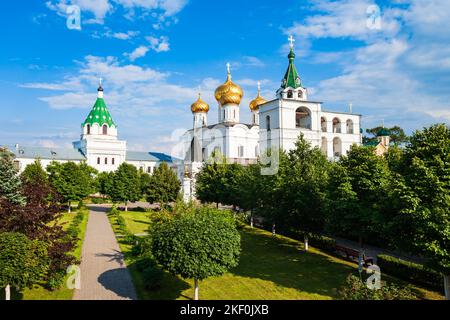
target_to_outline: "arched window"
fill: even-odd
[[[87,134],[90,135],[91,133],[91,126],[89,123],[87,126]]]
[[[233,109],[233,118],[236,118],[236,111],[237,110]]]
[[[293,97],[293,91],[291,90],[289,90],[287,94],[287,98],[292,99]]]
[[[301,107],[296,110],[296,128],[311,129],[311,117],[309,109],[308,109],[304,107]]]
[[[266,123],[267,131],[270,131],[271,130],[270,117],[271,116],[266,116]]]
[[[333,156],[336,157],[340,157],[342,154],[342,143],[340,139],[336,137],[336,138],[333,139]]]
[[[299,99],[303,98],[303,93],[300,89],[298,92],[298,98],[301,98]]]
[[[97,160],[97,165],[100,165],[101,159],[100,161],[100,157],[98,157]]]
[[[346,132],[349,134],[353,134],[354,132],[354,125],[352,120],[350,119],[348,119],[346,123]]]
[[[334,118],[333,121],[333,133],[341,133],[341,123],[339,119],[338,118]]]
[[[103,125],[102,130],[103,135],[107,135],[108,133],[108,127],[105,123],[105,125]]]
[[[321,117],[321,128],[322,132],[327,132],[327,122],[325,117]]]
[[[322,137],[321,144],[321,149],[322,153],[326,156],[328,156],[328,145],[326,137]]]
[[[243,156],[244,158],[244,146],[238,146],[238,157],[242,158]]]

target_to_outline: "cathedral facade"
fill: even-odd
[[[281,149],[287,151],[294,149],[296,141],[301,134],[313,147],[317,147],[333,162],[343,155],[347,154],[353,144],[360,145],[362,141],[361,124],[361,115],[350,112],[337,112],[324,110],[321,102],[309,100],[308,91],[303,85],[295,65],[295,54],[293,48],[293,38],[288,56],[289,63],[280,87],[275,94],[275,99],[268,101],[261,96],[259,83],[257,97],[251,101],[249,105],[252,117],[251,123],[244,123],[240,121],[240,104],[244,93],[241,87],[233,82],[229,64],[227,66],[227,80],[215,90],[215,98],[218,104],[217,113],[217,124],[208,124],[209,105],[200,98],[190,106],[193,117],[193,127],[182,136],[184,149],[187,150],[184,165],[179,167],[180,178],[184,176],[184,198],[191,198],[195,192],[195,174],[200,171],[201,166],[213,156],[214,152],[218,152],[230,163],[238,163],[245,164],[254,163],[266,153],[268,149]]]
[[[49,148],[29,146],[24,146],[17,144],[13,146],[7,146],[7,149],[15,155],[15,164],[19,172],[23,172],[28,164],[32,164],[38,158],[45,169],[52,161],[62,163],[71,161],[77,163],[85,162],[100,172],[111,172],[117,170],[120,165],[125,162],[133,165],[138,169],[147,173],[152,174],[155,168],[163,162],[176,169],[172,160],[171,156],[161,153],[153,152],[143,152],[129,151],[127,148],[127,142],[118,138],[118,128],[112,118],[104,99],[104,91],[101,83],[98,89],[98,96],[94,105],[86,119],[81,126],[81,135],[80,140],[73,142],[73,148],[61,149],[63,148]]]

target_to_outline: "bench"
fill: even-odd
[[[359,251],[355,250],[354,249],[338,245],[336,245],[335,248],[336,252],[339,253],[345,254],[346,258],[351,260],[354,261],[354,260],[358,261],[359,257]],[[372,266],[374,262],[374,257],[367,257],[363,251],[362,259],[365,266],[366,266],[370,263]]]

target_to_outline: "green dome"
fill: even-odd
[[[92,125],[97,123],[100,127],[106,124],[110,127],[115,126],[116,128],[116,126],[109,112],[105,102],[103,98],[97,98],[96,102],[88,116],[85,121],[82,125],[83,127],[88,124]]]
[[[299,74],[298,73],[294,63],[295,58],[295,54],[292,47],[288,56],[289,60],[289,65],[284,77],[282,81],[282,88],[285,89],[289,87],[296,89],[302,86]]]
[[[377,133],[377,137],[385,136],[389,136],[390,135],[390,131],[387,129],[383,127],[383,128],[380,129]]]

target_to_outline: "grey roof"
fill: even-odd
[[[6,146],[7,149],[14,154],[16,158],[21,159],[43,159],[56,160],[79,161],[86,160],[85,156],[77,149],[69,148],[65,149],[57,148],[33,147],[22,146]]]
[[[147,152],[127,151],[126,156],[126,161],[148,161],[159,162],[159,159],[155,157],[148,152]]]

